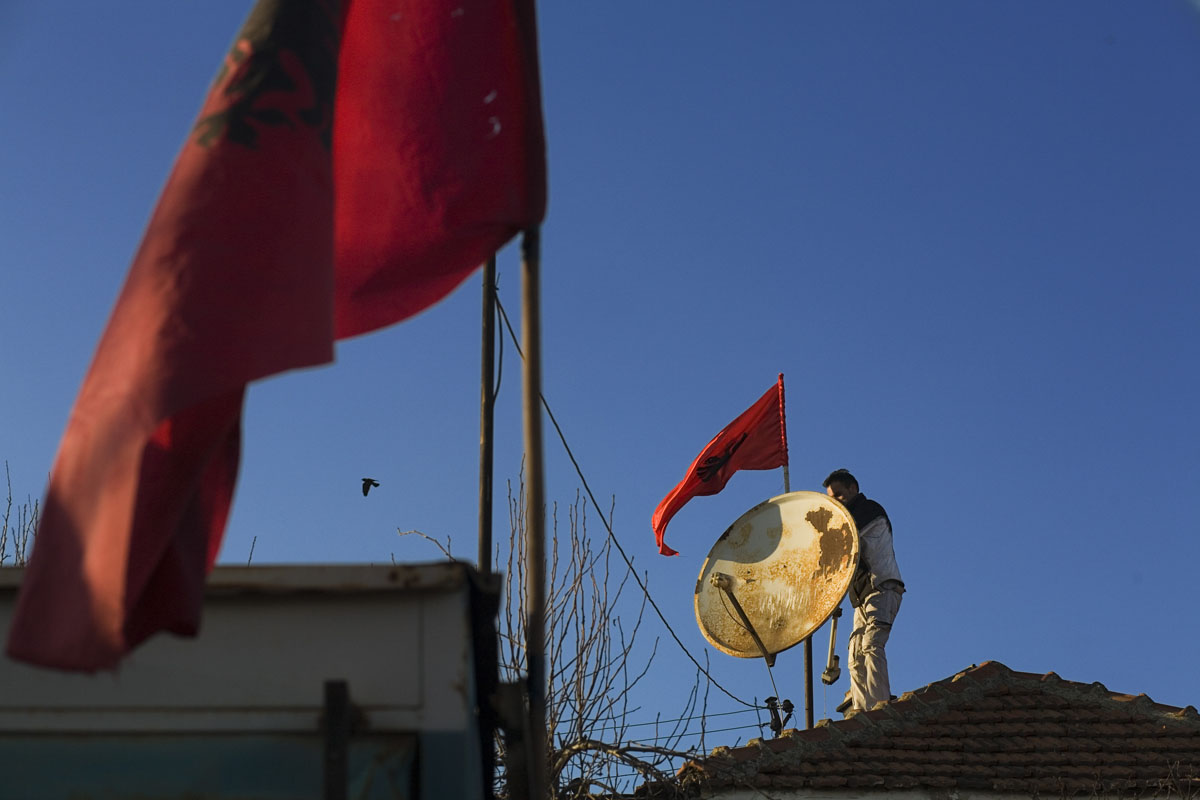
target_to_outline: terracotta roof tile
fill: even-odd
[[[1021,794],[1092,795],[1099,793],[1142,795],[1170,786],[1200,793],[1200,715],[1192,705],[1182,709],[1158,704],[1144,695],[1115,694],[1099,683],[1088,684],[1065,681],[1052,672],[1042,675],[1012,671],[998,662],[988,662],[911,692],[846,721],[823,721],[810,731],[787,730],[780,739],[753,740],[744,747],[720,748],[680,769],[676,781],[710,792],[723,788],[888,790],[957,789]]]
[[[797,746],[790,738],[782,738],[766,740],[762,742],[763,746],[775,753],[785,752],[792,749]]]

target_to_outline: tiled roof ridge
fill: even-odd
[[[985,668],[1007,672],[1007,684],[1012,685],[1025,685],[1038,684],[1038,691],[1072,701],[1079,705],[1125,711],[1171,723],[1200,724],[1200,714],[1194,706],[1179,707],[1158,703],[1144,693],[1133,695],[1112,691],[1099,681],[1088,684],[1064,679],[1052,671],[1044,674],[1020,672],[1012,670],[999,662],[989,661],[967,670],[958,675],[979,671]]]
[[[1085,705],[1126,710],[1146,716],[1159,718],[1169,723],[1187,723],[1200,724],[1200,714],[1194,706],[1179,707],[1158,703],[1144,693],[1133,695],[1112,691],[1099,681],[1088,684],[1066,680],[1052,672],[1042,675],[1009,671],[1016,680],[1042,683],[1040,689],[1045,693],[1073,700]],[[987,664],[996,664],[1008,670],[998,662],[987,662]]]
[[[1200,714],[1193,705],[1179,708],[1155,702],[1145,694],[1129,695],[1110,691],[1104,684],[1067,681],[1052,672],[1041,674],[1014,671],[1000,662],[989,661],[966,669],[845,720],[824,720],[811,730],[787,730],[777,739],[751,739],[744,747],[716,747],[710,755],[687,762],[667,785],[673,793],[662,797],[694,797],[717,786],[757,791],[806,787],[812,791],[983,790],[1005,794],[1071,797],[1104,793],[1117,797],[1200,797]]]
[[[1157,703],[1145,693],[1131,695],[1112,691],[1100,682],[1087,683],[1065,680],[1053,671],[1043,674],[1015,671],[998,661],[985,661],[947,678],[903,694],[899,699],[876,707],[867,717],[884,710],[894,717],[901,716],[913,721],[928,717],[928,713],[914,713],[904,705],[918,700],[927,707],[948,710],[984,696],[999,687],[1035,688],[1039,692],[1067,700],[1078,706],[1104,708],[1161,720],[1169,724],[1178,723],[1200,725],[1200,714],[1194,706],[1178,707]],[[935,693],[940,695],[940,701],[932,698]]]
[[[1144,693],[1134,696],[1112,692],[1099,682],[1088,684],[1064,680],[1053,672],[1043,674],[1018,672],[997,661],[987,661],[915,690],[906,692],[896,699],[844,720],[821,720],[814,728],[806,730],[787,729],[776,739],[751,739],[742,747],[716,747],[701,764],[695,761],[686,763],[678,775],[682,779],[690,767],[701,772],[719,770],[722,763],[733,765],[744,775],[751,763],[785,758],[797,747],[816,752],[837,749],[901,731],[913,725],[984,698],[1000,687],[1036,688],[1040,692],[1066,699],[1077,705],[1106,708],[1130,715],[1154,718],[1173,726],[1179,725],[1187,729],[1200,729],[1200,713],[1191,705],[1181,708],[1156,703]]]

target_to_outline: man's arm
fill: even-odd
[[[886,581],[892,580],[903,583],[894,552],[892,532],[888,518],[880,516],[868,524],[860,533],[860,557],[866,560],[870,574],[872,587],[877,588]]]

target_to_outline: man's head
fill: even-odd
[[[834,471],[824,480],[823,485],[826,489],[828,495],[836,499],[844,505],[849,504],[859,495],[859,486],[855,477],[847,469],[839,469]]]

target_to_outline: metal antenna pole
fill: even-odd
[[[812,638],[810,636],[804,640],[805,706],[805,722],[806,728],[812,728],[814,724],[814,702],[812,666]]]
[[[545,636],[545,605],[546,601],[544,472],[541,406],[541,346],[540,323],[540,229],[532,228],[524,232],[522,243],[522,337],[525,353],[523,373],[523,412],[525,453],[528,472],[526,574],[527,578],[526,641],[529,710],[529,796],[531,800],[544,800],[548,797],[546,707]]]
[[[478,561],[478,568],[481,573],[489,573],[492,568],[493,444],[494,416],[495,330],[495,286],[496,260],[494,254],[483,267],[482,320],[480,458]]]

